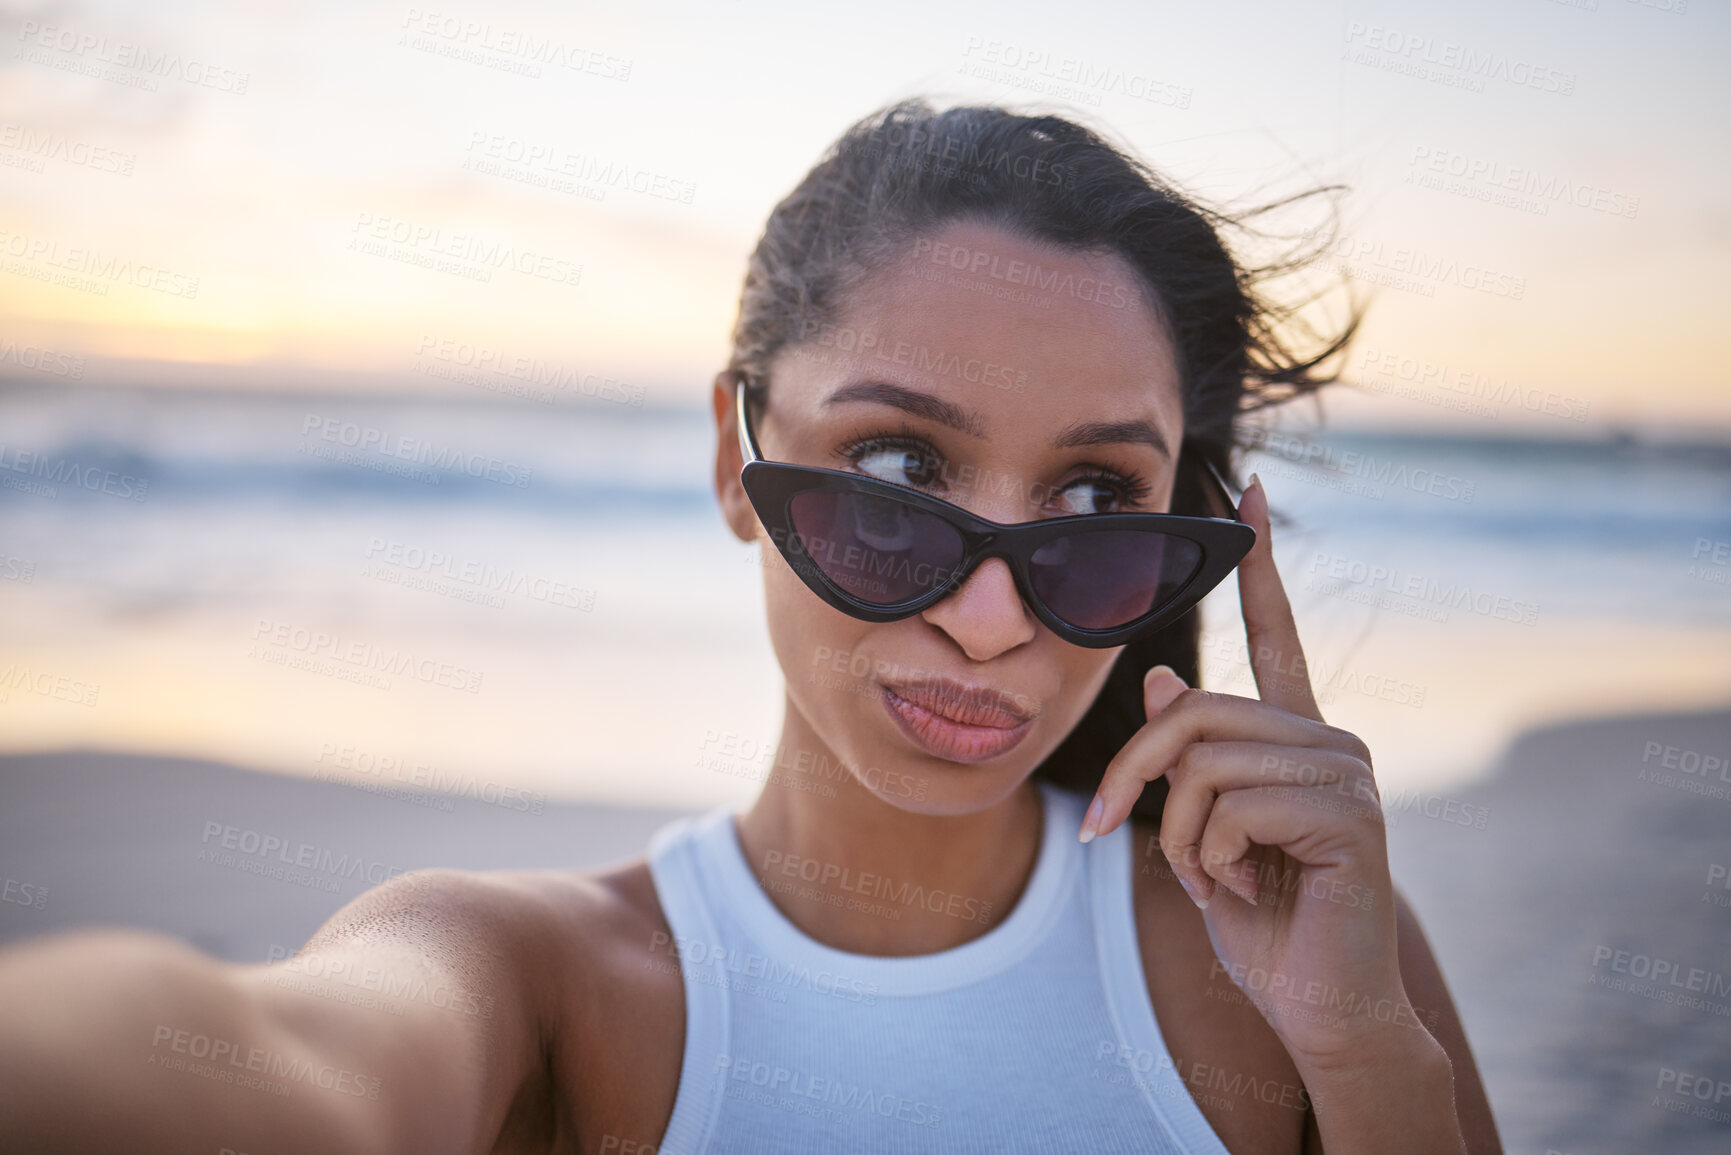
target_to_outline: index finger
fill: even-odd
[[[1256,530],[1256,541],[1238,568],[1239,590],[1252,671],[1261,700],[1300,716],[1323,722],[1312,688],[1290,603],[1274,563],[1267,498],[1259,478],[1253,473],[1250,486],[1245,489],[1238,508],[1239,519]]]

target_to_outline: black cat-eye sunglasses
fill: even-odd
[[[741,484],[780,554],[815,594],[840,611],[867,622],[890,622],[918,614],[956,590],[986,557],[1003,557],[1026,604],[1055,635],[1076,645],[1095,648],[1119,646],[1154,632],[1188,611],[1231,572],[1255,543],[1255,530],[1239,521],[1223,480],[1199,452],[1180,452],[1180,462],[1193,461],[1208,504],[1229,516],[1209,517],[1146,513],[1082,514],[1007,525],[986,520],[957,505],[890,482],[842,471],[764,460],[749,426],[743,376],[736,385],[736,413],[742,459]]]

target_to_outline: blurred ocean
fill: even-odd
[[[756,782],[704,763],[721,735],[772,744],[781,718],[780,676],[763,630],[758,559],[722,527],[710,486],[713,435],[708,409],[638,406],[635,398],[466,399],[48,386],[0,382],[0,750],[97,748],[213,758],[312,776],[405,767],[429,781],[484,780],[560,797],[693,806],[749,796]],[[1323,433],[1313,442],[1275,434],[1246,463],[1262,475],[1279,516],[1275,544],[1328,718],[1367,737],[1385,784],[1438,790],[1479,774],[1510,735],[1525,725],[1589,713],[1724,704],[1731,688],[1731,444]],[[1205,682],[1249,693],[1231,582],[1206,603]]]

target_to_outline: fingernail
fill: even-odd
[[[1178,874],[1178,880],[1185,891],[1199,909],[1207,909],[1207,900],[1201,897],[1190,881]]]
[[[1230,888],[1234,894],[1253,906],[1259,905],[1258,898],[1259,884],[1253,871],[1241,866],[1231,871],[1233,878]]]
[[[1079,842],[1088,843],[1095,837],[1103,815],[1103,800],[1097,793],[1085,816],[1079,836]]]
[[[1181,691],[1188,688],[1188,684],[1177,672],[1167,665],[1160,665],[1149,670],[1144,677],[1144,685],[1145,695],[1151,692],[1156,683],[1162,682],[1162,678],[1168,679],[1179,687]]]
[[[1246,489],[1254,488],[1259,490],[1263,488],[1258,475],[1254,471],[1250,475],[1249,484]]]

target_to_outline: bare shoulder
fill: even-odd
[[[638,858],[594,872],[422,870],[400,876],[354,900],[311,939],[301,954],[362,952],[371,960],[386,960],[409,950],[455,982],[487,1016],[489,1079],[500,1077],[497,1150],[596,1149],[609,1135],[641,1144],[657,1144],[672,1112],[683,1057],[684,999],[678,961],[645,858]]]
[[[574,944],[572,932],[580,934],[591,921],[585,914],[606,905],[601,889],[579,875],[540,871],[475,871],[437,868],[408,872],[366,892],[338,911],[308,942],[302,953],[387,943],[413,946],[436,962],[464,969],[481,965],[497,980],[501,967],[529,974],[535,962]]]
[[[309,940],[302,953],[387,944],[412,947],[440,967],[491,985],[515,987],[534,1004],[537,1020],[573,1010],[571,994],[592,985],[587,981],[624,963],[634,948],[667,931],[646,861],[640,858],[599,872],[536,870],[474,871],[440,868],[411,871],[372,889],[346,905]]]
[[[561,936],[567,947],[559,975],[552,976],[571,997],[583,998],[600,1021],[598,1028],[609,1032],[618,1025],[621,1012],[638,1019],[670,1000],[680,1014],[679,1025],[682,1032],[683,988],[672,931],[660,903],[646,859],[639,857],[590,874],[569,874],[544,883],[561,906]]]
[[[686,1009],[683,979],[673,935],[659,902],[647,861],[639,858],[568,883],[585,889],[581,916],[587,923],[578,943],[580,957],[564,974],[559,986],[566,992],[562,1020],[566,1025],[555,1051],[556,1076],[571,1106],[576,1150],[654,1150],[660,1146],[677,1099],[684,1054]]]
[[[1133,834],[1131,858],[1133,905],[1145,979],[1155,1017],[1174,1070],[1217,1135],[1230,1150],[1261,1155],[1283,1155],[1301,1150],[1309,1106],[1307,1093],[1286,1050],[1259,1010],[1239,991],[1218,961],[1201,915],[1177,881],[1158,842],[1158,824],[1134,817],[1128,827]]]
[[[1413,908],[1397,887],[1394,895],[1398,954],[1403,986],[1417,1016],[1446,1051],[1453,1069],[1457,1112],[1470,1155],[1501,1155],[1502,1151],[1488,1097],[1462,1023],[1441,970]]]

